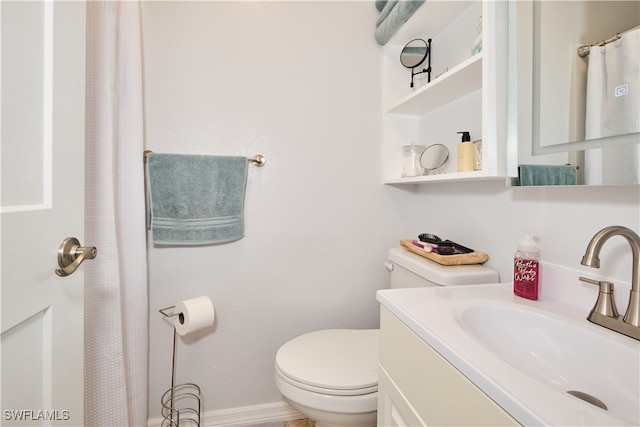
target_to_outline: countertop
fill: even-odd
[[[539,301],[531,301],[513,295],[512,283],[500,284],[379,290],[377,294],[378,301],[397,317],[513,417],[523,425],[573,426],[578,425],[629,425],[638,424],[637,420],[628,417],[622,419],[566,393],[561,384],[555,388],[545,384],[499,358],[465,331],[456,315],[466,308],[483,304],[488,304],[514,308],[543,310],[546,316],[561,316],[563,320],[580,326],[589,328],[589,332],[603,335],[620,345],[633,346],[636,341],[589,323],[586,318],[597,296],[597,288],[576,284],[577,274],[569,273],[572,288],[564,289],[556,288],[540,295]],[[568,280],[567,273],[560,271],[556,277],[548,266],[545,277],[549,280]],[[615,354],[611,354],[611,361],[615,364]],[[573,296],[571,301],[562,298],[567,296]],[[640,356],[640,341],[637,348]],[[587,300],[593,300],[585,306]]]

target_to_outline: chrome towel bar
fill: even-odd
[[[253,164],[258,167],[261,167],[265,165],[266,161],[265,157],[262,154],[258,154],[253,157],[247,158],[247,161]],[[147,156],[154,152],[151,150],[145,150],[143,153],[143,160],[146,165],[147,157]]]

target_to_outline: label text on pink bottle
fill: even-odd
[[[514,259],[514,281],[521,281],[530,282],[535,280],[537,276],[538,264],[536,260]]]

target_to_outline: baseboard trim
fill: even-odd
[[[248,426],[272,422],[283,422],[297,420],[305,417],[291,407],[285,402],[277,402],[273,403],[234,408],[207,412],[201,414],[201,427]],[[163,418],[156,418],[154,419],[149,419],[147,423],[147,427],[161,427]]]

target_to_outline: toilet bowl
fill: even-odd
[[[287,402],[296,410],[316,422],[316,427],[338,426],[342,427],[355,426],[369,427],[377,424],[379,330],[331,329],[311,332],[292,339],[281,347],[276,354],[275,371],[275,384]],[[468,285],[469,284],[496,283],[500,280],[496,271],[480,265],[444,266],[401,248],[394,248],[389,251],[389,261],[386,265],[390,275],[391,288]]]
[[[334,329],[312,332],[295,338],[283,345],[276,354],[275,378],[276,386],[291,406],[299,412],[315,421],[316,427],[329,426],[376,426],[377,384],[379,330],[356,330]]]

